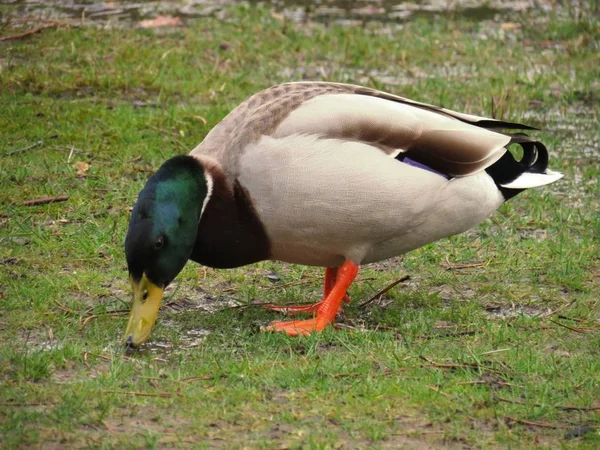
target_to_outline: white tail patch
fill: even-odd
[[[524,189],[542,186],[552,183],[563,177],[562,173],[557,172],[547,169],[545,173],[540,173],[526,172],[521,175],[512,182],[499,185],[502,187],[512,189]]]

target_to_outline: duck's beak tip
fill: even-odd
[[[148,279],[145,273],[139,281],[131,279],[134,295],[132,307],[126,331],[124,336],[123,343],[127,349],[140,347],[150,336],[152,329],[157,317],[163,293],[163,288],[157,286]]]

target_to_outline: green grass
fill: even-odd
[[[528,448],[533,446],[598,448],[600,439],[600,366],[599,139],[600,23],[593,12],[577,18],[572,10],[510,17],[518,28],[503,30],[500,23],[472,21],[461,17],[409,21],[400,28],[376,23],[346,27],[281,23],[264,9],[230,9],[221,20],[203,19],[188,27],[162,31],[59,27],[0,45],[0,441],[5,448],[50,446],[118,448],[210,447],[291,448],[505,447]],[[554,167],[567,175],[558,184],[521,194],[474,231],[424,247],[401,258],[364,268],[350,291],[353,301],[338,322],[352,326],[301,339],[258,332],[259,327],[278,317],[253,305],[258,302],[306,302],[319,298],[322,270],[267,262],[229,271],[206,269],[190,263],[171,288],[150,343],[137,352],[125,354],[121,346],[130,294],[122,246],[131,206],[149,174],[170,156],[190,151],[227,112],[252,93],[276,83],[304,78],[365,84],[462,111],[531,123],[544,129],[536,134],[550,149]],[[357,306],[406,273],[412,277],[366,308]],[[67,202],[23,207],[24,200],[68,194]],[[566,435],[586,425],[596,429],[569,440]],[[4,36],[21,32],[8,23],[0,31]],[[281,279],[273,284],[266,276],[274,270]],[[9,154],[39,141],[43,144],[22,152]]]

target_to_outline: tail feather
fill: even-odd
[[[561,173],[548,169],[548,152],[546,147],[539,141],[533,139],[522,133],[512,134],[510,144],[519,144],[523,150],[523,155],[519,162],[519,173],[513,173],[510,180],[499,183],[501,187],[509,189],[524,189],[546,185],[558,180],[564,176]]]
[[[525,189],[542,186],[555,182],[564,176],[564,174],[548,169],[543,173],[525,172],[511,182],[502,184],[500,186],[507,189]]]
[[[511,139],[507,147],[513,144],[517,144],[523,149],[523,155],[518,161],[514,156],[512,152],[508,151],[496,162],[486,169],[489,175],[493,178],[506,200],[511,198],[526,189],[546,185],[558,180],[564,176],[560,173],[548,169],[548,152],[545,146],[540,142],[522,133],[508,135]]]

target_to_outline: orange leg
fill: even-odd
[[[316,313],[320,306],[322,305],[324,300],[313,304],[303,305],[281,305],[269,304],[262,306],[266,309],[271,311],[280,312],[289,315],[293,315],[301,313]],[[331,268],[326,268],[324,286],[324,294],[323,299],[327,297],[335,285],[337,277],[338,268]],[[345,295],[343,301],[349,304],[350,300],[347,295]]]
[[[333,288],[336,282],[339,268],[331,268],[327,267],[325,275],[324,290],[324,299],[327,297]],[[350,303],[350,299],[347,294],[345,294],[343,300],[344,303]],[[324,300],[316,304],[320,305]]]
[[[336,316],[346,295],[347,290],[355,278],[358,272],[358,266],[352,262],[347,260],[344,264],[337,269],[336,279],[334,284],[324,300],[320,304],[316,310],[316,317],[308,320],[295,321],[273,322],[268,326],[262,329],[264,331],[282,331],[291,336],[304,335],[308,335],[312,333],[321,331],[328,325],[334,322]]]

